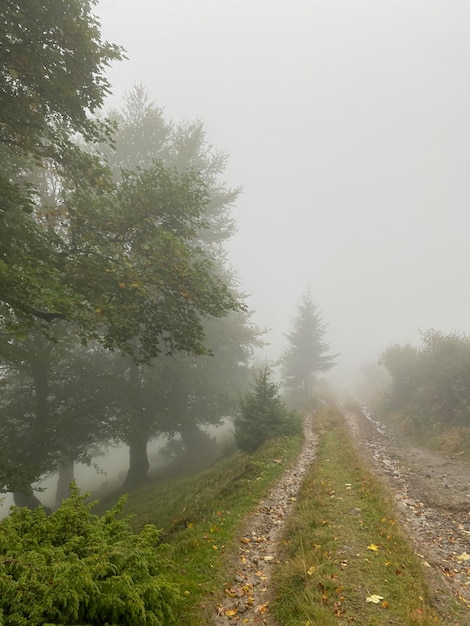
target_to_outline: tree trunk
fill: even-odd
[[[21,492],[17,491],[13,492],[13,497],[15,505],[19,507],[25,507],[31,510],[38,508],[40,506],[44,506],[45,511],[49,514],[52,513],[50,509],[42,504],[39,499],[35,496],[32,489],[30,492]]]
[[[132,489],[146,482],[148,478],[148,472],[150,464],[148,458],[147,446],[148,444],[148,437],[140,433],[134,433],[129,441],[129,467],[127,475],[123,485],[124,489]]]
[[[206,466],[211,463],[215,459],[217,455],[215,443],[215,438],[212,437],[195,422],[188,422],[180,425],[179,430],[184,445],[186,449],[186,460],[192,469],[196,470]]]
[[[55,507],[58,508],[61,504],[63,500],[67,498],[70,494],[70,484],[74,478],[74,462],[70,461],[72,462],[66,463],[59,468],[58,478],[56,492]]]

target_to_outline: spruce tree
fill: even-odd
[[[335,364],[337,355],[328,355],[329,346],[325,340],[326,330],[326,324],[322,321],[321,314],[317,305],[313,303],[310,291],[307,291],[303,297],[296,316],[293,320],[293,331],[286,335],[289,344],[281,359],[281,363],[283,378],[283,384],[289,398],[297,402],[305,402],[312,398],[314,382],[318,373],[330,370]]]

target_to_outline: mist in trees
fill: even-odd
[[[422,334],[419,348],[409,344],[402,345],[396,344],[389,347],[382,353],[379,363],[391,376],[391,384],[384,397],[383,407],[386,411],[399,413],[408,420],[412,428],[421,429],[437,433],[448,427],[468,427],[470,423],[470,337],[462,333],[444,333],[434,330],[428,330]]]
[[[288,345],[281,358],[281,368],[284,386],[288,400],[295,406],[308,406],[314,402],[314,390],[318,374],[329,370],[335,365],[338,355],[328,354],[329,346],[326,340],[327,325],[323,321],[318,305],[313,302],[311,293],[308,289],[303,296],[296,315],[292,320],[293,329],[287,336]]]
[[[185,451],[207,455],[200,445],[209,442],[201,427],[219,423],[233,411],[237,395],[248,382],[251,354],[259,342],[259,330],[252,324],[223,245],[234,229],[230,212],[239,190],[229,188],[221,179],[228,159],[207,143],[202,122],[177,125],[164,119],[161,109],[149,101],[145,89],[138,85],[127,97],[123,110],[96,116],[110,87],[103,74],[110,61],[123,57],[121,48],[101,41],[98,24],[91,12],[92,2],[71,1],[69,14],[62,11],[60,3],[36,14],[33,5],[27,20],[20,20],[23,8],[12,2],[1,11],[4,22],[0,60],[2,75],[8,88],[3,92],[0,147],[3,168],[0,181],[2,254],[0,262],[1,363],[0,490],[14,491],[17,503],[35,507],[39,502],[32,489],[41,476],[60,471],[58,501],[64,495],[63,486],[73,477],[73,463],[85,462],[110,441],[128,444],[131,456],[125,486],[130,489],[146,480],[149,467],[147,444],[153,437],[180,435]],[[29,60],[17,52],[27,39]],[[73,76],[72,82],[64,82],[64,73]],[[41,83],[44,72],[51,74]]]

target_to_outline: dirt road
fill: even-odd
[[[369,458],[374,471],[383,479],[396,499],[398,515],[416,550],[428,568],[433,602],[438,606],[452,592],[458,602],[470,606],[470,466],[459,460],[414,447],[398,438],[376,420],[365,406],[359,411],[342,409],[356,443]],[[308,419],[306,423],[306,441],[298,460],[285,474],[266,499],[260,502],[256,510],[246,521],[245,532],[241,534],[237,559],[234,565],[234,578],[226,585],[224,601],[217,605],[213,623],[217,626],[227,626],[239,623],[251,625],[278,626],[269,611],[270,584],[271,570],[277,563],[278,540],[294,503],[301,483],[314,458],[317,442]]]
[[[451,592],[458,600],[470,607],[470,466],[458,459],[415,447],[400,439],[379,423],[365,406],[359,411],[344,410],[344,415],[359,446],[363,448],[370,457],[376,472],[385,480],[395,497],[400,518],[418,553],[429,568],[431,586],[435,603],[439,604],[440,598]]]
[[[246,520],[245,531],[240,535],[238,553],[234,567],[234,579],[227,584],[224,601],[218,605],[214,624],[222,626],[240,623],[251,625],[276,626],[275,620],[270,616],[269,607],[271,569],[277,563],[278,541],[286,520],[293,507],[303,479],[311,465],[315,456],[317,439],[312,430],[312,417],[305,421],[305,443],[295,464],[286,470],[280,481],[274,487],[267,498],[261,501],[252,515]]]

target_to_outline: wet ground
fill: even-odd
[[[365,406],[356,411],[343,410],[353,438],[369,459],[374,472],[385,481],[396,501],[398,516],[417,552],[428,569],[433,601],[438,609],[451,592],[459,604],[470,606],[470,466],[456,457],[450,457],[419,448],[399,438],[377,420]],[[278,626],[269,613],[270,579],[272,569],[277,563],[278,543],[284,523],[295,502],[302,480],[314,459],[317,441],[311,429],[311,422],[307,420],[305,445],[295,465],[287,471],[266,499],[260,502],[255,512],[246,521],[245,531],[240,535],[240,543],[236,559],[233,578],[226,586],[224,600],[217,607],[213,624],[223,626],[238,624]]]
[[[378,421],[365,406],[359,411],[343,411],[358,445],[367,451],[374,469],[387,483],[396,500],[398,515],[418,553],[430,571],[430,581],[435,603],[439,605],[440,599],[450,592],[455,595],[457,601],[470,607],[470,466],[457,457],[448,456],[417,447],[398,437]]]
[[[225,600],[217,606],[217,615],[213,624],[220,625],[246,624],[250,625],[277,626],[269,612],[270,580],[272,568],[277,564],[278,543],[284,523],[293,507],[303,479],[315,456],[317,440],[311,429],[311,417],[305,422],[305,441],[302,451],[294,465],[286,470],[281,479],[272,490],[267,498],[261,501],[252,515],[246,520],[244,532],[240,535],[238,553],[234,566],[234,576],[225,589]]]

